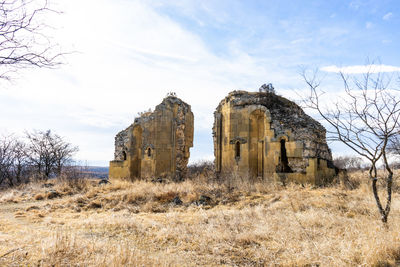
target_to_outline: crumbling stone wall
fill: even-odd
[[[130,141],[129,136],[130,138],[128,129],[127,129],[118,133],[115,138],[115,149],[114,156],[115,160],[122,161],[126,159],[126,154],[128,150],[128,144]]]
[[[136,178],[157,178],[160,176],[167,177],[177,180],[182,180],[186,174],[188,161],[190,154],[189,148],[193,146],[194,119],[190,106],[174,95],[171,95],[163,99],[162,103],[155,108],[154,112],[147,112],[135,119],[133,124],[126,129],[117,134],[115,138],[115,146],[114,161],[110,162],[109,178],[127,178],[132,180]]]
[[[219,104],[214,114],[215,119],[213,129],[215,164],[217,172],[225,172],[235,171],[243,175],[289,180],[319,184],[324,183],[334,175],[331,152],[326,142],[326,130],[321,124],[310,117],[295,103],[283,97],[276,95],[273,90],[260,90],[260,92],[234,91],[230,93]]]

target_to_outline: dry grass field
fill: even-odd
[[[351,175],[350,179],[353,189],[340,183],[324,188],[289,184],[284,187],[278,184],[263,182],[251,183],[238,179],[231,183],[205,182],[205,178],[201,176],[192,181],[163,184],[139,181],[134,183],[114,181],[110,184],[100,185],[94,180],[63,181],[56,180],[46,183],[34,183],[0,192],[0,266],[273,266],[400,266],[400,191],[396,187],[388,227],[382,225],[365,174],[359,172]]]

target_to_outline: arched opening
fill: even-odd
[[[147,151],[147,156],[150,157],[151,157],[152,154],[151,149],[152,148],[148,148]]]
[[[122,151],[123,159],[124,161],[127,160],[127,155],[125,151]]]
[[[280,142],[280,150],[281,154],[279,167],[279,171],[281,172],[288,173],[293,172],[288,164],[288,160],[286,148],[286,140],[284,139],[283,138]]]
[[[238,141],[236,141],[235,146],[235,158],[238,159],[240,158],[240,142]]]

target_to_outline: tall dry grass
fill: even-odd
[[[34,184],[0,193],[0,265],[77,266],[304,266],[394,266],[400,264],[400,211],[399,191],[395,192],[392,210],[387,228],[381,223],[365,173],[351,173],[348,181],[340,179],[332,186],[321,188],[291,184],[285,186],[267,181],[250,181],[242,177],[233,177],[229,180],[198,176],[185,182],[164,184],[141,181],[134,182],[116,181],[106,185],[99,185],[93,181],[54,181],[53,186]],[[57,196],[49,199],[47,193],[55,191]],[[44,195],[42,199],[36,200],[38,194]]]

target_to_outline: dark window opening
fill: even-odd
[[[320,158],[317,158],[317,169],[320,169]]]
[[[280,172],[289,173],[293,172],[288,164],[288,160],[286,148],[285,143],[287,142],[283,139],[280,141],[281,145],[281,155],[279,169]]]
[[[123,159],[124,161],[127,160],[127,155],[125,151],[122,151]]]
[[[238,140],[235,144],[235,156],[236,158],[240,158],[240,143]]]
[[[147,156],[150,157],[151,157],[151,148],[148,148],[147,151]]]

